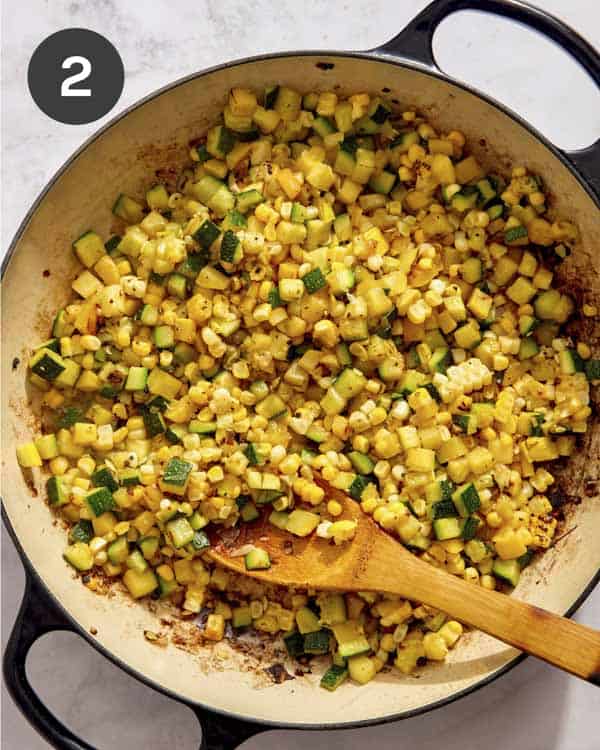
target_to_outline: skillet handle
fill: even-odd
[[[257,734],[267,731],[268,727],[258,724],[228,717],[196,707],[192,707],[199,721],[202,731],[202,738],[200,750],[235,750],[247,740]]]
[[[26,571],[26,588],[19,612],[5,650],[3,661],[3,672],[5,683],[12,698],[25,717],[34,727],[52,746],[61,750],[95,750],[92,746],[77,737],[55,717],[39,698],[29,682],[26,671],[26,662],[28,653],[31,647],[39,637],[49,632],[60,630],[76,631],[47,594],[33,573]]]
[[[411,60],[442,73],[435,59],[432,46],[433,37],[438,26],[446,18],[457,11],[470,10],[480,11],[511,19],[537,31],[556,43],[582,66],[600,89],[600,56],[593,46],[566,24],[552,15],[519,0],[434,0],[398,34],[382,46],[369,51],[374,53],[395,56]],[[600,137],[589,147],[579,150],[562,152],[600,199]]]
[[[3,659],[3,675],[8,690],[16,705],[37,731],[57,750],[96,750],[93,746],[73,734],[43,703],[29,682],[26,671],[26,663],[29,650],[39,637],[47,633],[59,630],[78,632],[49,596],[35,574],[26,570],[26,586],[22,603],[6,647]],[[202,742],[199,750],[233,750],[255,734],[265,731],[265,727],[258,724],[225,717],[190,704],[186,704],[195,712],[202,727]]]

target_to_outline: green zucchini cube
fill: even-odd
[[[112,494],[108,488],[103,486],[89,492],[86,496],[86,503],[95,516],[98,517],[104,513],[116,508]]]
[[[60,355],[48,348],[42,348],[32,357],[29,364],[32,372],[41,378],[50,382],[56,379],[65,369],[65,362]]]

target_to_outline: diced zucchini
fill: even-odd
[[[254,503],[250,501],[246,501],[240,508],[240,516],[244,522],[248,523],[258,519],[260,517],[260,513]]]
[[[306,433],[306,437],[313,442],[319,444],[323,442],[327,439],[329,435],[325,429],[313,424],[308,429]]]
[[[302,635],[306,635],[306,634],[320,631],[321,625],[318,617],[313,610],[306,606],[300,608],[296,613],[296,621],[299,631]]]
[[[326,286],[327,282],[320,268],[315,268],[302,277],[302,281],[308,294],[312,294]]]
[[[187,545],[194,539],[195,532],[186,518],[182,517],[171,520],[167,523],[166,527],[172,541],[174,547],[178,549]]]
[[[600,380],[600,359],[588,359],[585,363],[584,367],[586,376],[589,381],[595,381]]]
[[[107,487],[102,486],[87,493],[85,500],[88,507],[97,518],[104,513],[114,509],[116,506],[111,492]]]
[[[468,541],[472,539],[476,536],[477,530],[480,524],[480,520],[474,516],[470,516],[465,519],[462,529],[461,536],[462,540]]]
[[[218,159],[224,159],[227,154],[233,149],[236,139],[235,134],[228,128],[224,126],[216,126],[208,131],[206,146],[207,151],[213,156]]]
[[[146,192],[146,201],[151,210],[164,211],[168,210],[169,206],[168,202],[169,200],[169,195],[166,187],[162,184],[156,184]]]
[[[371,176],[368,184],[374,192],[386,195],[391,192],[396,181],[396,175],[386,170],[384,170],[379,173]]]
[[[259,548],[255,548],[246,554],[245,559],[245,563],[246,569],[250,571],[257,570],[265,570],[271,568],[271,561],[268,553],[266,550]]]
[[[290,657],[296,659],[304,654],[304,638],[301,633],[297,631],[294,631],[283,637],[283,640],[287,651]]]
[[[320,516],[314,513],[300,509],[295,509],[289,514],[286,530],[295,535],[301,537],[307,536],[315,530],[320,521]]]
[[[88,543],[93,538],[94,534],[92,523],[90,521],[82,519],[75,524],[71,529],[69,535],[70,542],[81,542]]]
[[[367,475],[372,473],[376,463],[366,454],[356,451],[351,451],[347,456],[357,473],[363,475]]]
[[[176,494],[180,495],[184,494],[188,479],[193,466],[187,461],[177,458],[171,458],[165,468],[161,485],[165,489]]]
[[[431,373],[438,372],[444,374],[451,363],[451,356],[449,348],[445,345],[434,350],[428,362],[428,368]]]
[[[492,183],[492,181],[488,176],[475,184],[480,194],[479,205],[484,208],[488,206],[497,197],[497,193],[495,187]]]
[[[336,296],[342,296],[351,290],[355,285],[355,274],[351,269],[347,268],[341,270],[333,271],[328,274],[326,278],[327,282],[332,293]]]
[[[213,222],[207,219],[203,223],[198,230],[194,233],[193,237],[200,245],[204,250],[208,251],[216,240],[220,235],[220,230]]]
[[[457,511],[461,517],[465,518],[480,508],[480,500],[479,495],[475,487],[471,482],[458,488],[452,495],[452,499]]]
[[[70,336],[73,331],[73,325],[66,322],[66,311],[62,309],[57,312],[57,313],[53,322],[52,335],[59,338],[61,337]]]
[[[130,391],[140,391],[145,390],[148,379],[148,368],[133,366],[129,368],[127,379],[125,385],[125,390]]]
[[[344,341],[352,342],[357,341],[362,341],[368,338],[369,336],[367,320],[360,318],[353,319],[349,318],[342,318],[338,324],[339,331]]]
[[[564,350],[559,353],[559,362],[562,373],[569,375],[584,371],[584,362],[576,350],[568,349],[569,350]]]
[[[451,539],[459,538],[461,534],[461,523],[457,517],[446,517],[434,520],[432,525],[436,539],[440,541]]]
[[[240,213],[244,214],[253,209],[265,200],[263,195],[257,189],[250,189],[237,194],[236,203],[236,208]]]
[[[220,255],[221,261],[234,264],[240,262],[243,256],[242,246],[236,234],[231,230],[227,230],[224,234],[221,242]]]
[[[521,339],[518,355],[519,360],[523,361],[531,358],[535,356],[539,353],[539,347],[535,339],[529,337]]]
[[[58,476],[51,476],[48,480],[46,485],[48,500],[51,505],[58,506],[68,503],[68,494],[64,486],[62,478]]]
[[[189,344],[185,342],[178,342],[173,349],[173,355],[176,362],[183,364],[187,364],[195,360],[198,355],[197,350]]]
[[[73,248],[78,258],[82,264],[90,269],[106,252],[104,244],[98,234],[90,230],[81,235],[73,244]]]
[[[465,281],[471,284],[476,284],[482,280],[483,276],[483,265],[482,261],[479,257],[471,256],[462,263],[461,269],[461,273]]]
[[[156,556],[160,546],[160,541],[159,537],[153,536],[146,536],[139,539],[137,543],[145,560],[150,561]]]
[[[29,367],[33,373],[44,380],[51,382],[55,380],[65,369],[65,360],[58,354],[50,349],[44,347],[37,351],[30,360]]]
[[[352,365],[352,357],[348,348],[347,344],[342,343],[336,346],[336,355],[340,364],[344,367],[348,367]]]
[[[333,625],[332,629],[338,645],[338,651],[341,657],[348,658],[370,652],[370,646],[361,625],[355,620],[351,620],[344,623]]]
[[[185,275],[178,273],[173,273],[169,275],[167,282],[167,289],[169,294],[180,299],[185,299],[187,295],[187,280]]]
[[[157,578],[152,569],[148,567],[145,571],[139,572],[133,569],[127,570],[123,577],[123,581],[131,596],[136,599],[149,595],[158,587],[159,583]]]
[[[58,456],[59,454],[57,442],[55,434],[42,435],[34,441],[40,457],[44,460],[49,460]]]
[[[514,587],[518,584],[521,571],[521,567],[517,559],[504,560],[496,559],[493,564],[492,571],[493,575]]]
[[[106,465],[96,470],[91,477],[92,484],[96,487],[106,487],[110,492],[114,492],[118,489],[119,485],[112,472]]]
[[[74,544],[67,547],[63,554],[64,559],[77,570],[83,572],[90,570],[94,564],[94,556],[87,544],[83,542],[75,542]]]
[[[122,469],[118,472],[120,484],[125,487],[130,486],[135,486],[141,483],[140,473],[138,469],[129,468],[131,469]]]
[[[457,516],[457,511],[455,506],[451,499],[442,499],[432,505],[432,509],[433,521],[442,518],[451,518]]]
[[[459,212],[464,212],[473,209],[476,205],[479,194],[478,190],[473,186],[466,186],[459,192],[454,195],[451,200],[451,204],[453,209]]]
[[[211,547],[210,540],[208,536],[204,531],[200,530],[194,530],[194,535],[191,541],[191,545],[195,551],[203,551]],[[190,525],[194,528],[191,521],[190,519]]]
[[[175,341],[174,331],[172,327],[167,325],[163,325],[159,326],[156,326],[153,331],[153,338],[155,346],[159,349],[168,349],[173,348]]]
[[[149,567],[144,557],[139,549],[135,549],[126,557],[126,564],[128,568],[137,572],[142,573],[147,570]]]
[[[231,622],[233,627],[237,629],[252,626],[252,620],[251,611],[249,606],[241,606],[233,608]]]
[[[337,215],[333,223],[333,228],[339,242],[349,242],[352,238],[352,226],[350,216],[346,213]]]
[[[107,555],[111,563],[118,565],[125,563],[129,554],[129,547],[126,535],[119,537],[108,546],[107,551]]]
[[[508,244],[515,244],[519,242],[524,239],[528,238],[528,232],[526,226],[517,225],[505,230],[504,237],[504,241]]]
[[[346,622],[347,616],[345,601],[343,594],[332,593],[322,595],[318,598],[318,602],[320,609],[320,620],[323,624],[332,626]]]
[[[257,414],[269,420],[278,418],[282,416],[287,412],[287,408],[283,400],[276,394],[269,394],[269,395],[256,405],[255,410]]]
[[[334,691],[346,680],[349,674],[348,668],[345,666],[340,666],[333,664],[328,669],[323,675],[320,682],[321,687],[329,691]]]
[[[361,499],[362,494],[366,488],[370,483],[374,483],[375,480],[370,476],[356,475],[350,485],[348,489],[348,494],[354,499],[358,501]]]
[[[328,135],[335,132],[336,129],[335,126],[331,120],[327,118],[322,116],[317,116],[314,120],[312,124],[313,129],[317,134],[323,138]]]
[[[345,368],[335,381],[335,389],[343,399],[349,399],[359,394],[364,388],[368,380],[361,371],[354,368]]]
[[[190,421],[188,428],[190,433],[193,433],[203,435],[210,435],[215,433],[217,429],[217,425],[216,422],[206,422],[195,419]]]
[[[264,505],[269,504],[273,502],[285,494],[282,490],[268,489],[260,489],[253,492],[255,501],[257,505]]]
[[[138,314],[138,318],[143,325],[150,326],[154,326],[158,323],[159,315],[158,309],[154,306],[150,304],[144,304],[140,309]]]
[[[115,203],[112,210],[113,214],[131,224],[137,224],[142,221],[144,215],[143,210],[143,206],[131,197],[124,194],[120,194]]]
[[[452,415],[452,422],[456,425],[466,434],[471,435],[476,432],[478,424],[476,415],[471,413],[467,414],[457,413]]]
[[[315,632],[307,633],[304,638],[304,652],[308,654],[317,655],[329,653],[330,643],[330,631],[326,629],[322,629]]]

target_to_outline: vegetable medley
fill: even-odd
[[[342,506],[315,481],[316,476],[352,497],[366,513],[421,558],[488,590],[503,582],[515,586],[534,552],[552,544],[557,524],[552,503],[552,461],[571,455],[590,418],[589,381],[600,380],[600,364],[585,343],[572,341],[563,328],[574,311],[573,299],[553,286],[553,270],[577,239],[575,226],[550,215],[541,178],[518,166],[508,178],[484,172],[459,131],[439,132],[414,111],[399,111],[383,99],[361,93],[342,99],[332,92],[302,94],[280,85],[259,95],[247,89],[232,89],[221,120],[191,152],[192,163],[175,186],[153,185],[142,198],[119,195],[113,210],[119,234],[106,241],[90,229],[72,244],[83,267],[71,285],[75,296],[56,316],[51,338],[34,349],[29,365],[31,383],[44,391],[46,434],[16,449],[22,468],[48,466],[48,501],[71,526],[65,558],[93,589],[98,575],[121,580],[132,596],[170,599],[184,617],[207,611],[204,638],[222,640],[226,624],[282,635],[291,657],[330,653],[333,661],[321,684],[333,690],[348,676],[364,684],[389,663],[407,675],[426,660],[443,660],[463,632],[461,624],[428,607],[387,595],[283,592],[215,566],[205,554],[211,543],[207,527],[229,529],[261,518],[299,537],[316,534],[336,544],[351,544],[356,524],[343,518]],[[265,550],[242,549],[249,571],[272,565]],[[592,304],[582,304],[583,315],[597,315]]]

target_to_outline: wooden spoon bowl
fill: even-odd
[[[226,537],[214,535],[212,546],[208,553],[215,562],[242,575],[247,575],[267,583],[302,589],[387,592],[432,606],[507,643],[600,686],[600,632],[495,591],[486,590],[420,560],[380,527],[360,509],[360,505],[318,478],[318,482],[326,489],[327,495],[341,503],[344,519],[357,521],[356,535],[352,542],[337,545],[314,534],[305,538],[299,538],[270,524],[265,513],[255,522],[243,526],[238,536],[227,541]],[[251,571],[246,570],[244,557],[231,554],[247,545],[254,545],[268,551],[272,563],[270,569]]]

